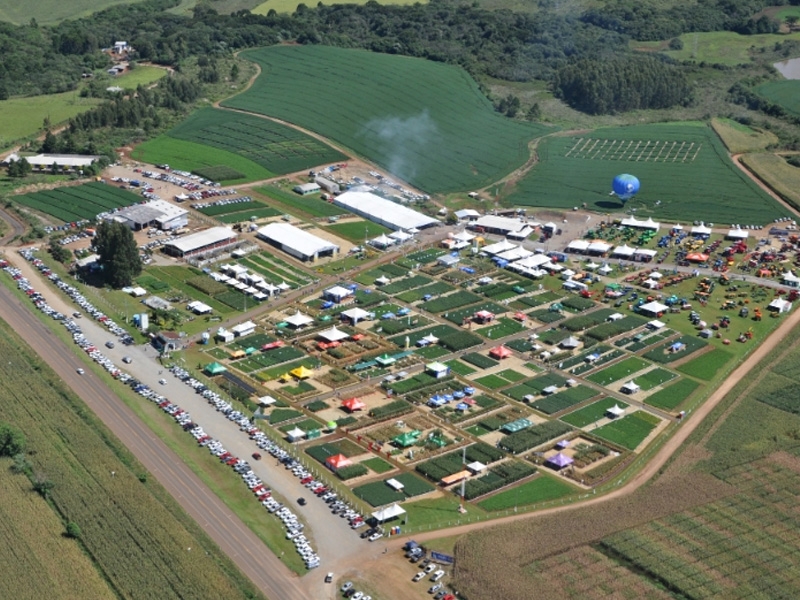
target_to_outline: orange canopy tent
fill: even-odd
[[[364,402],[357,398],[353,397],[343,401],[341,406],[351,412],[358,410],[363,410],[366,406]]]
[[[352,461],[343,454],[337,454],[329,457],[325,460],[326,465],[335,470],[351,465]]]
[[[489,352],[490,356],[495,358],[500,359],[506,358],[512,355],[512,351],[506,347],[502,345],[492,348]]]
[[[692,262],[705,262],[709,260],[709,256],[710,255],[698,252],[688,253],[685,259]]]

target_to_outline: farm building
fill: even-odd
[[[31,167],[34,172],[50,171],[55,163],[59,171],[76,172],[91,165],[102,157],[98,155],[56,154],[39,154],[35,156],[24,157]],[[11,153],[2,163],[7,164],[18,161],[21,157],[15,153]]]
[[[306,195],[314,193],[320,192],[321,188],[317,183],[304,183],[306,184],[301,184],[294,187],[293,191],[301,195]]]
[[[245,337],[255,332],[256,328],[256,324],[251,321],[247,321],[231,328],[231,332],[238,337]]]
[[[341,190],[340,185],[326,178],[321,176],[316,176],[313,182],[322,189],[331,194],[339,194]]]
[[[464,209],[455,211],[454,216],[460,221],[465,220],[472,221],[477,219],[480,217],[480,213],[473,209]]]
[[[238,238],[231,228],[221,227],[213,227],[203,231],[185,236],[180,237],[168,243],[164,247],[164,252],[170,256],[181,257],[188,257],[211,251],[219,250],[230,247],[238,243]]]
[[[654,221],[649,217],[645,220],[639,220],[632,216],[622,220],[622,226],[657,231],[660,229],[660,223]]]
[[[365,218],[394,230],[418,230],[440,224],[438,220],[406,207],[385,199],[369,192],[355,191],[348,191],[334,198],[334,204]]]
[[[163,200],[153,200],[144,204],[140,204],[124,208],[111,214],[107,214],[105,218],[123,223],[135,232],[152,226],[158,227],[163,230],[173,230],[188,226],[188,211]]]
[[[187,309],[197,314],[207,314],[213,311],[211,307],[199,301],[193,301],[187,304]]]
[[[447,377],[450,373],[450,368],[446,365],[440,362],[434,362],[426,365],[425,368],[425,372],[431,375],[436,378],[442,378]]]
[[[530,225],[518,218],[507,217],[492,215],[485,215],[469,223],[468,226],[477,231],[507,236],[518,239],[523,239],[528,237],[534,230]]]
[[[288,254],[305,261],[314,261],[323,256],[335,256],[339,251],[339,246],[287,223],[271,223],[257,230],[257,237],[279,248]]]

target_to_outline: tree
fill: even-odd
[[[115,288],[131,285],[133,278],[138,276],[142,270],[142,264],[138,249],[131,230],[124,223],[105,221],[97,229],[94,245],[100,258],[98,261],[102,268],[103,276],[106,282]]]
[[[47,499],[51,490],[53,489],[54,483],[42,472],[34,473],[33,484],[33,489],[44,498]]]
[[[65,264],[72,260],[72,252],[58,241],[55,239],[51,239],[48,247],[48,251],[54,259],[63,264]]]
[[[48,130],[46,134],[40,150],[43,154],[44,153],[48,154],[57,152],[58,146],[58,139],[52,132]]]
[[[80,539],[82,533],[80,528],[77,523],[71,521],[67,523],[66,530],[66,534],[65,532],[66,537],[74,539]]]
[[[12,457],[24,452],[26,441],[25,437],[21,430],[8,423],[2,422],[0,425],[0,456]]]
[[[238,64],[234,63],[231,68],[230,73],[230,79],[235,82],[238,78],[240,70]]]
[[[538,102],[534,102],[528,110],[525,118],[529,121],[540,121],[542,117],[541,108]]]

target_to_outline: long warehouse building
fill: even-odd
[[[293,256],[305,261],[314,261],[323,256],[333,256],[339,253],[339,246],[329,241],[286,223],[270,223],[257,231],[257,237]]]
[[[402,205],[385,199],[370,192],[356,191],[348,191],[334,198],[334,204],[365,218],[394,230],[417,230],[440,224],[438,220]]]
[[[203,231],[178,238],[168,243],[164,247],[164,252],[169,255],[177,257],[188,257],[200,254],[204,252],[214,251],[230,247],[238,243],[238,238],[231,228],[225,227],[213,227]]]

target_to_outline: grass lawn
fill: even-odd
[[[376,457],[361,462],[361,464],[367,467],[376,473],[380,474],[393,470],[394,466],[380,458]]]
[[[497,373],[497,375],[513,383],[526,379],[528,376],[522,374],[512,369],[507,369]]]
[[[650,363],[638,357],[631,357],[604,369],[587,377],[588,380],[601,385],[606,385],[624,378],[647,367]]]
[[[741,153],[762,150],[771,144],[777,143],[778,139],[774,133],[767,131],[755,130],[734,120],[725,118],[712,119],[711,124],[716,133],[720,136],[725,145],[731,153]]]
[[[633,451],[660,422],[659,418],[642,411],[638,411],[624,416],[620,419],[607,424],[599,428],[592,430],[592,434]]]
[[[325,228],[338,236],[357,244],[362,244],[368,239],[374,238],[384,234],[391,233],[391,230],[379,224],[364,220],[344,223],[338,223],[326,226]]]
[[[71,91],[58,94],[45,95],[22,98],[16,98],[0,101],[0,148],[5,148],[14,140],[32,135],[42,130],[44,118],[49,117],[52,124],[57,125],[100,104],[100,99],[81,98],[78,91]]]
[[[635,49],[641,49],[649,51],[656,49],[662,49],[662,53],[679,61],[692,60],[699,62],[716,63],[732,66],[743,64],[751,64],[750,47],[763,47],[772,46],[777,43],[784,43],[789,40],[800,40],[800,34],[796,33],[787,35],[781,34],[766,34],[746,35],[725,31],[709,32],[687,33],[680,36],[683,46],[681,50],[674,51],[666,49],[666,42],[646,42],[632,41],[631,46]]]
[[[313,194],[302,196],[292,191],[291,187],[273,185],[255,188],[253,191],[267,198],[268,203],[285,212],[295,214],[299,212],[311,217],[327,217],[343,215],[350,215],[349,211],[321,199],[320,194]]]
[[[167,74],[167,69],[151,66],[137,66],[136,68],[114,78],[111,83],[120,87],[134,89],[141,85],[147,85],[159,80]]]
[[[412,530],[419,528],[440,528],[458,522],[466,517],[459,514],[458,509],[460,504],[459,498],[448,493],[445,497],[420,500],[403,504],[403,508],[407,511],[407,515],[401,518],[401,525],[405,524]],[[479,507],[472,504],[469,509],[470,513],[473,517],[478,515],[484,516],[486,512]]]
[[[561,420],[576,427],[582,428],[596,422],[605,416],[607,410],[616,404],[622,408],[627,408],[628,405],[610,396],[590,405],[561,417]]]
[[[576,492],[576,488],[562,481],[544,473],[540,474],[530,481],[497,494],[478,503],[479,508],[489,511],[496,511],[554,500],[564,497]]]
[[[732,354],[721,349],[714,349],[676,368],[682,373],[706,381],[712,380],[719,370],[728,363],[733,356]]]
[[[646,399],[645,403],[664,410],[672,410],[678,407],[682,403],[699,387],[699,383],[690,379],[682,379],[653,394]]]

